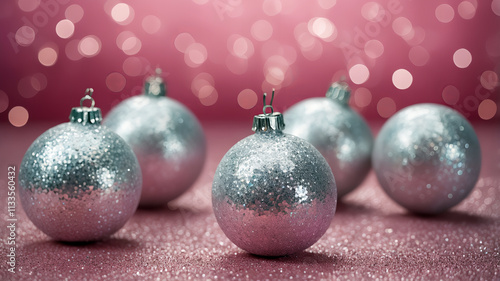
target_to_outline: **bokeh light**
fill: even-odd
[[[45,66],[51,66],[55,64],[58,58],[58,53],[56,49],[52,47],[43,47],[38,53],[38,59],[41,64]]]
[[[424,47],[420,46],[415,46],[410,49],[409,54],[409,58],[412,63],[416,66],[422,66],[426,65],[430,58],[430,54],[429,53]]]
[[[68,6],[65,11],[65,17],[73,23],[77,23],[82,19],[84,15],[84,11],[82,7],[80,5],[76,4],[71,4],[73,5]]]
[[[122,67],[123,71],[123,72],[129,76],[140,76],[145,75],[150,67],[149,63],[146,59],[138,57],[129,57],[124,60]]]
[[[206,86],[211,86],[213,87],[215,85],[213,76],[211,74],[204,72],[202,72],[195,76],[191,83],[191,88],[192,92],[195,96],[199,98],[199,93],[202,88]]]
[[[65,39],[70,37],[73,35],[75,28],[73,22],[67,19],[62,19],[64,20],[59,21],[56,26],[56,32],[59,37]]]
[[[206,47],[200,43],[193,43],[187,48],[184,56],[184,60],[186,64],[190,67],[194,68],[198,67],[204,63],[207,59],[207,55],[208,56]]]
[[[258,41],[265,41],[269,39],[272,36],[273,32],[273,28],[271,24],[268,21],[264,20],[257,20],[251,27],[251,33],[253,38]]]
[[[318,3],[321,8],[326,10],[330,9],[334,6],[336,5],[336,0],[318,0]]]
[[[9,98],[7,94],[4,91],[0,90],[0,113],[4,112],[8,108],[9,104]]]
[[[355,105],[361,108],[368,106],[371,102],[372,100],[372,96],[371,92],[367,88],[361,87],[359,88],[357,88],[354,92],[354,101]]]
[[[349,69],[349,76],[352,82],[356,84],[361,84],[365,83],[368,79],[370,74],[368,69],[365,65],[361,64],[356,64]]]
[[[392,24],[393,31],[398,35],[403,37],[408,35],[412,32],[413,28],[412,24],[407,18],[403,17],[399,17],[395,19],[394,20]]]
[[[270,16],[274,16],[280,13],[282,9],[282,4],[280,0],[264,0],[262,7],[263,10],[266,15]]]
[[[24,107],[20,106],[14,106],[9,112],[8,117],[9,121],[13,126],[17,127],[21,127],[25,125],[28,121],[29,117],[29,113],[28,112]]]
[[[142,43],[139,38],[138,38],[134,36],[130,36],[124,40],[120,48],[125,54],[130,55],[134,55],[138,53],[141,49],[142,47]]]
[[[78,45],[78,50],[81,55],[88,58],[98,55],[101,49],[101,43],[100,39],[96,36],[92,35],[89,35],[81,39]]]
[[[105,81],[107,86],[110,91],[115,92],[121,92],[125,87],[126,83],[126,79],[122,74],[117,72],[113,72],[113,73],[108,74]]]
[[[227,48],[228,50],[231,54],[240,58],[249,59],[254,53],[254,47],[252,41],[247,38],[238,34],[234,34],[230,36],[229,37],[227,43]]]
[[[181,33],[175,38],[174,43],[174,44],[176,48],[179,52],[185,53],[188,47],[193,44],[195,43],[195,41],[191,34],[187,33]]]
[[[367,2],[362,6],[361,10],[361,14],[363,18],[369,21],[377,22],[381,20],[385,12],[384,9],[379,3],[375,2]]]
[[[38,8],[41,2],[41,0],[18,0],[17,3],[20,9],[25,12],[31,12]]]
[[[257,95],[254,90],[248,89],[243,89],[238,95],[237,99],[238,103],[242,108],[246,109],[250,109],[254,107],[257,103],[258,99]]]
[[[70,41],[66,44],[65,51],[65,53],[69,60],[76,61],[82,58],[83,57],[79,50],[79,46],[80,40],[75,39]]]
[[[337,36],[337,32],[336,28],[332,22],[329,19],[321,17],[316,17],[309,20],[307,27],[308,25],[308,31],[313,35],[325,41],[329,42],[333,41],[336,37]]]
[[[491,8],[495,15],[500,16],[500,0],[493,0],[491,3]]]
[[[384,46],[379,40],[373,39],[368,41],[367,41],[364,46],[364,51],[367,56],[373,59],[375,59],[381,56],[384,52]]]
[[[128,4],[122,3],[117,3],[111,10],[111,16],[115,22],[116,22],[122,25],[126,25],[133,21],[134,16],[134,12],[132,8]]]
[[[484,99],[479,105],[478,110],[478,114],[481,119],[486,120],[492,119],[496,114],[497,112],[497,106],[495,102],[493,100],[489,99]]]
[[[472,60],[472,56],[470,52],[466,49],[464,48],[463,48],[456,50],[453,56],[453,61],[456,66],[460,68],[466,68],[471,64]]]
[[[377,104],[377,111],[380,116],[384,118],[388,118],[392,116],[396,111],[396,105],[393,99],[389,97],[385,97],[381,99],[380,99]]]
[[[397,88],[401,90],[403,90],[407,89],[412,85],[413,81],[413,77],[411,73],[408,70],[404,69],[398,69],[393,73],[392,78],[393,85]]]
[[[153,34],[159,31],[161,26],[161,20],[157,17],[153,15],[147,15],[142,21],[142,27],[146,33],[151,34]]]
[[[449,85],[445,87],[442,92],[442,97],[445,102],[450,105],[454,105],[458,103],[460,97],[460,93],[458,89],[454,86],[453,85]]]
[[[494,71],[488,70],[482,73],[480,77],[480,82],[482,86],[486,89],[490,90],[494,90],[499,84],[499,79],[498,75]]]
[[[443,23],[448,23],[452,21],[454,17],[455,13],[453,9],[450,5],[446,4],[442,4],[438,6],[437,7],[435,11],[435,15],[438,20],[439,21]]]
[[[475,15],[476,11],[476,7],[472,2],[468,1],[462,1],[458,6],[458,13],[462,18],[467,20],[472,19]]]
[[[31,45],[35,39],[35,32],[32,27],[26,26],[22,26],[16,31],[15,38],[16,42],[21,46],[26,46],[24,47]]]

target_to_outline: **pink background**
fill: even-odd
[[[202,120],[228,118],[246,121],[261,111],[261,93],[277,88],[276,109],[280,111],[305,98],[323,95],[331,82],[345,76],[353,89],[351,105],[369,119],[389,118],[395,111],[412,104],[426,102],[445,104],[457,109],[470,119],[496,120],[499,99],[498,78],[500,71],[500,0],[428,1],[394,0],[361,1],[319,0],[314,1],[280,0],[243,1],[239,0],[143,1],[117,1],[19,0],[0,2],[0,34],[1,38],[0,73],[0,120],[19,126],[35,121],[66,121],[70,108],[78,105],[86,87],[94,87],[96,104],[106,114],[113,105],[132,95],[140,94],[144,77],[158,66],[163,69],[171,97],[184,103]]]

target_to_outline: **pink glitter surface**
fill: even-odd
[[[498,123],[474,123],[482,146],[483,166],[479,182],[469,197],[456,207],[441,215],[425,217],[410,214],[385,195],[372,172],[360,187],[341,200],[331,226],[318,242],[303,252],[289,256],[276,258],[263,258],[246,253],[228,240],[218,225],[211,206],[211,184],[216,167],[227,150],[239,140],[252,133],[248,124],[226,123],[205,123],[204,127],[207,134],[208,156],[202,175],[189,191],[166,207],[157,209],[139,209],[121,230],[106,240],[94,243],[70,244],[55,242],[39,230],[29,221],[21,207],[19,197],[16,203],[16,273],[8,272],[7,256],[10,250],[6,243],[10,232],[7,226],[7,209],[5,197],[7,193],[7,165],[13,164],[18,166],[27,147],[41,132],[54,125],[31,123],[21,129],[0,123],[0,161],[2,172],[0,177],[2,218],[0,232],[2,242],[0,280],[234,280],[269,280],[406,279],[429,280],[441,279],[456,280],[498,280],[500,276],[500,202],[500,156]],[[379,125],[374,125],[374,131],[378,131]]]

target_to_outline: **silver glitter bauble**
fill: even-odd
[[[481,166],[481,157],[479,141],[471,125],[456,111],[442,105],[430,104],[418,104],[403,109],[390,118],[384,125],[376,138],[373,156],[373,166],[380,184],[389,196],[398,203],[412,212],[424,214],[434,214],[442,212],[458,204],[470,193],[478,179]]]
[[[312,145],[297,137],[281,132],[284,125],[282,115],[278,113],[257,115],[254,120],[254,129],[256,133],[240,141],[229,150],[218,165],[213,182],[212,191],[212,200],[215,216],[221,228],[229,239],[239,247],[251,253],[266,256],[280,256],[302,251],[315,243],[328,229],[335,212],[337,200],[335,180],[326,160]]]
[[[179,102],[165,96],[165,85],[159,75],[148,79],[145,85],[145,94],[127,99],[118,105],[106,116],[104,124],[123,138],[129,143],[138,158],[143,173],[143,189],[140,204],[142,206],[156,206],[164,204],[174,199],[190,188],[201,172],[206,157],[206,146],[205,137],[201,125],[193,114]]]
[[[339,198],[354,189],[364,180],[370,169],[373,138],[370,129],[361,116],[350,108],[348,104],[350,91],[346,83],[337,82],[332,84],[327,93],[327,97],[306,99],[290,107],[284,114],[288,124],[284,132],[303,138],[315,146],[325,158],[330,166],[335,177]]]
[[[70,118],[71,122],[61,124],[48,130],[36,139],[27,151],[20,166],[19,179],[21,203],[29,219],[42,231],[56,240],[65,241],[91,241],[103,239],[119,230],[134,213],[139,203],[142,181],[140,167],[133,152],[126,142],[115,133],[100,125],[101,118],[100,109],[92,107],[73,108]]]

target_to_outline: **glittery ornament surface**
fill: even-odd
[[[338,196],[343,196],[361,184],[370,170],[371,155],[373,144],[373,138],[370,130],[368,126],[358,113],[354,112],[346,103],[345,105],[330,98],[311,98],[298,103],[286,111],[284,115],[287,125],[284,132],[303,138],[315,146],[325,158],[330,166],[334,175],[337,186]]]
[[[258,132],[240,141],[228,151],[221,161],[215,173],[212,189],[212,200],[215,215],[220,226],[229,239],[244,250],[254,254],[268,256],[281,256],[302,251],[316,242],[327,230],[334,215],[337,201],[335,181],[327,163],[318,151],[308,143],[297,137],[285,134],[280,131],[269,131],[267,132]]]
[[[98,125],[83,125],[79,123],[64,123],[48,130],[38,138],[28,149],[21,164],[19,174],[20,197],[23,207],[31,221],[41,230],[56,240],[69,241],[91,241],[105,238],[119,230],[134,213],[138,205],[141,191],[141,173],[136,157],[124,140],[111,131]]]
[[[143,176],[143,188],[140,205],[145,206],[151,206],[164,204],[180,195],[193,185],[202,169],[205,160],[206,150],[205,137],[201,126],[194,115],[185,107],[175,100],[162,96],[158,97],[142,95],[127,99],[114,108],[105,118],[104,124],[125,139],[132,147],[137,157],[141,167]]]
[[[214,173],[222,157],[238,141],[249,135],[248,123],[216,122],[205,123],[208,148],[207,161],[198,180],[191,189],[165,207],[156,209],[138,209],[125,226],[108,239],[94,243],[73,245],[53,241],[32,224],[21,207],[16,205],[16,262],[15,273],[8,272],[9,265],[5,262],[9,253],[8,245],[0,243],[3,259],[0,265],[0,280],[188,280],[378,280],[498,280],[500,275],[500,187],[500,134],[498,121],[473,123],[480,141],[482,154],[482,166],[480,178],[475,188],[464,201],[446,212],[433,216],[419,216],[411,214],[392,200],[382,191],[374,173],[370,172],[361,186],[345,196],[339,203],[331,225],[321,239],[303,252],[276,258],[266,258],[250,254],[234,245],[221,230],[212,211],[211,189]],[[18,165],[30,144],[53,124],[30,122],[20,129],[0,122],[0,167],[5,171],[8,164]],[[0,236],[5,242],[9,235],[5,211],[0,214]],[[6,173],[0,176],[0,199],[8,193]],[[0,210],[7,210],[7,200],[0,200]],[[370,123],[375,135],[382,124]]]
[[[373,157],[373,166],[382,187],[392,199],[413,212],[427,214],[435,214],[446,210],[460,203],[472,190],[478,179],[481,167],[481,153],[478,139],[472,126],[457,112],[447,107],[433,104],[420,104],[405,108],[392,117],[383,126],[376,140]]]

